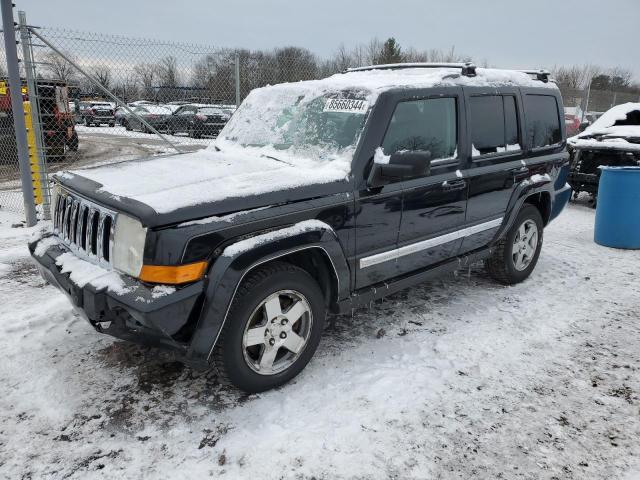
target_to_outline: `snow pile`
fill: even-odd
[[[90,284],[97,289],[101,289],[105,288],[110,291],[119,295],[127,294],[130,290],[125,285],[122,279],[118,273],[108,270],[79,258],[72,253],[67,252],[57,257],[56,264],[61,267],[61,273],[69,273],[71,281],[80,287]]]
[[[375,150],[374,161],[377,164],[385,164],[383,165],[389,164],[391,155],[385,155],[383,150],[382,147],[379,147]]]
[[[631,151],[640,151],[640,103],[625,103],[614,107],[607,111],[601,117],[579,134],[568,139],[568,143],[576,147],[585,148],[604,148],[619,149]],[[635,143],[628,141],[628,138],[636,138]]]
[[[306,220],[285,228],[248,238],[235,243],[225,248],[222,254],[223,256],[232,257],[262,245],[262,244],[314,230],[332,230],[328,224],[318,220]]]

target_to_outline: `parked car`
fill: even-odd
[[[581,108],[575,107],[565,107],[565,123],[566,133],[567,137],[575,135],[580,131],[582,112]]]
[[[507,285],[527,280],[539,259],[545,226],[560,213],[570,196],[562,101],[558,88],[542,72],[535,78],[520,72],[452,65],[446,68],[411,64],[358,69],[320,80],[278,85],[253,90],[208,150],[123,163],[57,175],[53,201],[54,233],[29,245],[44,277],[66,293],[99,333],[171,349],[185,362],[199,369],[216,364],[221,379],[251,393],[279,386],[296,376],[309,362],[319,344],[327,313],[351,312],[354,308],[434,277],[483,260],[490,276]],[[73,272],[79,257],[105,268],[96,281],[75,282]]]
[[[84,107],[82,110],[82,116],[86,126],[99,126],[102,124],[106,124],[111,127],[115,127],[115,121],[114,108],[112,104],[107,102],[85,102]]]
[[[167,118],[171,115],[171,110],[165,106],[155,105],[142,105],[134,108],[133,110],[138,116],[143,118],[146,122],[157,130],[165,130]],[[137,116],[129,114],[123,118],[123,124],[127,130],[139,130],[145,133],[151,133],[151,131],[141,122]]]
[[[182,133],[188,133],[189,137],[196,138],[200,138],[204,135],[210,135],[214,136],[218,135],[221,130],[231,117],[231,113],[227,110],[216,106],[183,105],[170,116],[167,120],[167,130],[169,134]]]
[[[572,157],[571,170],[569,181],[576,197],[580,192],[586,192],[592,195],[596,206],[601,166],[640,166],[640,103],[627,103],[614,107],[602,115],[590,126],[581,133],[568,140],[569,148]]]

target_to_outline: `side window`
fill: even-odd
[[[494,154],[521,150],[519,138],[519,128],[515,97],[510,95],[488,95],[470,97],[470,128],[472,147],[472,157],[480,157],[484,155]]]
[[[382,148],[384,155],[390,155],[402,150],[417,151],[430,151],[432,165],[456,158],[457,154],[457,114],[455,98],[436,98],[401,102],[397,105],[383,141]]]
[[[526,128],[527,135],[531,148],[541,148],[558,144],[561,142],[562,138],[556,98],[548,95],[541,95],[529,94],[525,96],[524,102],[527,130]]]

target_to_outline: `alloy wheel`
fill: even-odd
[[[515,269],[519,271],[525,270],[531,263],[535,255],[537,249],[539,238],[539,234],[537,225],[532,219],[527,219],[519,227],[514,238],[512,249],[512,258]]]
[[[304,295],[294,290],[281,290],[270,295],[262,301],[252,313],[245,327],[242,343],[243,354],[246,363],[255,372],[262,375],[273,375],[281,372],[292,366],[301,355],[310,337],[313,317],[310,305]]]

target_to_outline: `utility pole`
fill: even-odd
[[[0,0],[7,67],[15,133],[23,196],[27,226],[33,226],[37,223],[37,219],[28,150],[27,135],[21,90],[22,84],[20,76],[19,61],[17,54],[17,44],[15,36],[15,26],[13,15],[13,5],[12,0]]]
[[[239,52],[236,52],[235,57],[235,75],[236,103],[236,107],[239,107],[240,103],[240,56]]]

